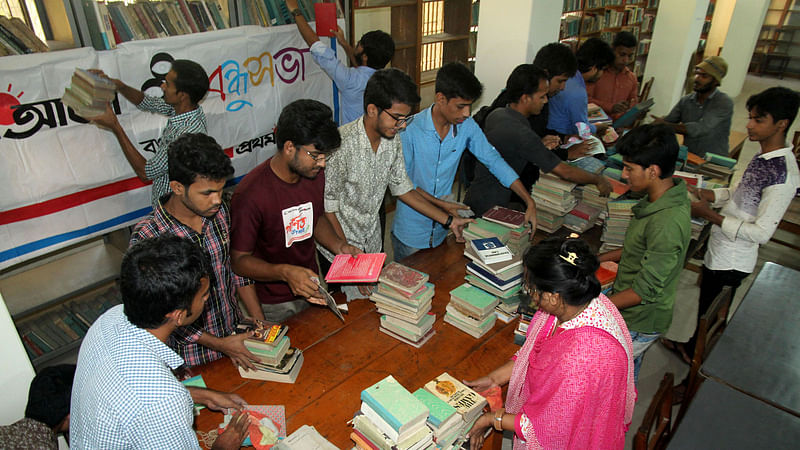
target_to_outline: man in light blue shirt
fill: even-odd
[[[317,35],[308,24],[298,6],[297,0],[287,0],[286,4],[294,18],[301,35],[310,48],[311,55],[324,72],[333,80],[340,92],[341,105],[339,126],[353,121],[362,116],[364,112],[363,95],[367,82],[374,72],[386,66],[393,56],[395,48],[394,40],[385,32],[378,30],[371,31],[364,34],[354,50],[346,40],[341,29],[331,30],[335,33],[340,45],[344,48],[349,60],[355,67],[347,67],[339,61],[330,46],[323,43]]]
[[[75,449],[96,448],[163,448],[199,449],[198,439],[193,429],[192,403],[201,403],[216,411],[230,408],[241,410],[246,403],[239,395],[192,387],[186,388],[171,372],[184,364],[184,360],[164,343],[177,327],[193,323],[201,314],[209,294],[211,265],[202,249],[190,240],[171,235],[162,235],[136,244],[128,250],[122,262],[120,285],[123,304],[112,308],[98,318],[88,331],[81,346],[73,384],[70,418],[70,446]],[[237,412],[224,432],[219,435],[212,449],[238,449],[247,433],[249,422],[248,414]]]
[[[470,116],[470,105],[482,94],[482,85],[465,65],[458,63],[447,63],[439,69],[436,80],[434,105],[415,115],[413,120],[401,134],[406,170],[417,191],[432,203],[450,214],[450,218],[443,226],[416,211],[402,201],[398,202],[392,230],[392,239],[395,260],[399,260],[421,249],[435,247],[442,243],[448,233],[452,220],[464,206],[441,198],[452,194],[452,186],[463,151],[467,148],[497,178],[504,187],[508,187],[526,202],[525,220],[535,229],[536,223],[535,203],[518,178],[517,174],[502,158],[495,148],[488,142],[481,129]]]
[[[609,44],[598,38],[590,38],[583,43],[576,53],[578,68],[574,76],[567,81],[564,90],[549,99],[549,111],[548,128],[556,131],[562,135],[577,135],[576,121],[588,124],[593,133],[602,134],[608,126],[599,126],[589,123],[587,110],[588,102],[586,83],[591,83],[596,81],[603,75],[604,69],[614,61],[615,55]]]

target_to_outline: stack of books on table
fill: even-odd
[[[429,415],[426,423],[433,433],[433,439],[436,449],[448,449],[453,447],[457,440],[463,436],[464,422],[454,407],[424,388],[419,388],[412,394],[423,403],[429,410]]]
[[[524,344],[526,338],[528,327],[532,318],[536,311],[536,308],[531,303],[531,299],[528,295],[521,299],[517,312],[521,318],[514,332],[514,343],[518,345]]]
[[[565,216],[578,204],[573,191],[577,184],[566,181],[554,175],[550,174],[541,173],[540,178],[533,187],[531,193],[536,203],[537,213],[537,228],[548,233],[552,233],[558,230],[564,224]]]
[[[525,297],[519,290],[517,293],[507,298],[499,298],[499,302],[495,308],[494,312],[497,317],[497,319],[504,323],[509,323],[517,317],[519,316],[518,311],[520,303]]]
[[[501,298],[508,298],[519,292],[521,286],[522,270],[522,255],[513,253],[511,258],[505,261],[489,264],[482,262],[473,245],[465,245],[464,255],[473,260],[467,264],[466,280],[471,284],[482,289],[491,294]]]
[[[618,198],[629,190],[628,185],[613,178],[606,177],[613,187],[613,191],[607,196],[601,196],[595,184],[589,184],[578,187],[576,191],[580,192],[581,202],[600,210],[598,217],[594,224],[602,225],[604,220],[607,216],[607,203]]]
[[[499,224],[510,229],[508,238],[504,243],[516,254],[521,254],[530,245],[528,236],[531,231],[529,227],[526,226],[524,213],[499,206],[495,206],[482,215],[484,220]]]
[[[581,201],[570,213],[565,216],[564,227],[577,232],[582,233],[593,227],[596,223],[602,211],[600,209],[585,202]]]
[[[239,366],[240,375],[245,378],[286,383],[294,383],[299,373],[304,361],[302,352],[298,348],[290,347],[290,339],[286,334],[289,326],[277,324],[269,324],[259,321],[252,324],[239,325],[236,331],[254,331],[254,335],[244,341],[245,347],[258,358],[254,364],[257,370],[250,370]]]
[[[357,448],[366,450],[379,449],[388,449],[418,450],[432,448],[433,444],[434,434],[427,424],[429,413],[428,407],[398,382],[393,376],[390,375],[361,392],[361,409],[354,416],[353,422],[354,429],[350,436]]]
[[[424,385],[424,389],[445,402],[454,408],[461,419],[461,440],[463,440],[470,429],[483,412],[483,409],[489,405],[485,398],[450,375],[446,371]]]
[[[446,307],[445,322],[476,338],[480,338],[491,330],[496,320],[494,309],[499,302],[496,297],[468,283],[464,283],[450,292],[451,299]]]
[[[477,219],[474,223],[470,223],[468,227],[464,229],[464,237],[467,241],[478,239],[496,237],[507,246],[514,254],[521,253],[529,246],[528,237],[531,230],[524,224],[513,227],[493,221],[489,220],[485,216]],[[517,213],[521,215],[524,222],[524,214]]]
[[[109,80],[82,69],[76,68],[71,80],[70,86],[66,88],[64,93],[61,99],[62,103],[71,108],[80,116],[85,117],[90,117],[99,115],[105,112],[107,104],[114,99],[116,90],[115,84]]]
[[[435,315],[430,313],[432,298],[435,292],[434,285],[427,282],[429,277],[424,273],[395,262],[393,262],[384,267],[378,280],[378,284],[370,299],[376,304],[377,310],[382,315],[380,319],[381,326],[380,331],[412,346],[420,347],[435,334],[433,327],[435,320]]]
[[[632,208],[639,200],[625,199],[619,200],[609,201],[607,205],[607,212],[608,216],[604,224],[603,232],[601,236],[602,245],[599,251],[601,253],[619,248],[623,245],[625,234],[633,216]]]

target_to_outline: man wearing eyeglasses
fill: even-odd
[[[383,239],[379,218],[379,210],[387,187],[394,196],[429,218],[449,228],[461,238],[461,230],[468,221],[461,218],[450,218],[448,213],[429,202],[416,191],[406,172],[401,139],[395,138],[413,118],[411,114],[412,108],[420,101],[414,81],[404,72],[391,68],[378,71],[368,81],[364,96],[364,113],[361,119],[342,126],[339,130],[342,137],[341,147],[328,165],[325,189],[325,214],[337,230],[352,244],[359,246],[368,253],[381,251]],[[320,250],[327,260],[332,261],[334,255],[318,244]]]
[[[308,307],[308,303],[326,304],[321,297],[317,281],[318,271],[315,255],[315,240],[325,248],[337,254],[344,253],[362,253],[339,236],[323,214],[324,170],[326,161],[339,146],[341,139],[329,107],[315,100],[298,100],[286,106],[279,117],[275,134],[278,149],[275,155],[255,168],[241,181],[232,198],[231,258],[234,271],[255,281],[256,290],[267,320],[279,323]]]

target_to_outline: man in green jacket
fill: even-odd
[[[690,204],[684,180],[672,178],[679,148],[674,132],[666,125],[646,125],[632,130],[621,139],[616,148],[623,157],[624,167],[622,177],[628,180],[631,190],[647,194],[631,209],[634,215],[625,236],[623,248],[599,255],[600,261],[619,261],[617,276],[610,299],[619,308],[631,334],[633,343],[634,375],[637,382],[643,355],[656,339],[668,329],[671,323],[677,284],[691,235]]]

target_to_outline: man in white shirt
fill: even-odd
[[[750,97],[746,104],[749,114],[747,128],[749,139],[760,144],[761,150],[749,163],[738,185],[727,188],[710,190],[689,188],[700,200],[692,204],[692,216],[708,219],[713,225],[704,261],[698,317],[702,316],[724,286],[732,286],[734,293],[741,281],[755,269],[759,245],[769,241],[800,186],[797,161],[786,139],[786,134],[797,114],[800,103],[800,94],[784,87],[773,87]],[[724,206],[718,214],[710,206]],[[686,346],[691,352],[693,340]]]

